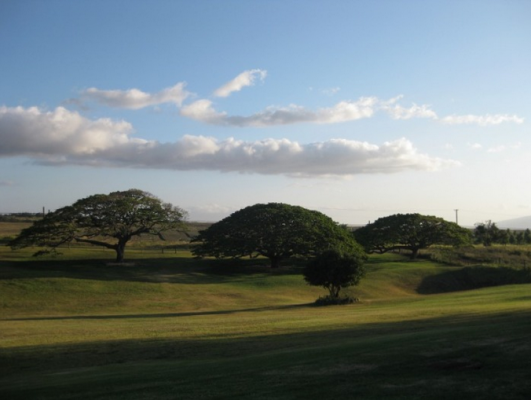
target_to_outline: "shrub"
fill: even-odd
[[[353,298],[349,296],[335,297],[331,297],[330,295],[326,295],[328,296],[320,297],[316,300],[314,304],[317,306],[341,305],[347,304],[351,304],[359,302],[359,298]]]

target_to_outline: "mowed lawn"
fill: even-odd
[[[331,399],[340,398],[387,399],[531,399],[531,284],[518,284],[467,290],[453,280],[461,268],[423,261],[411,261],[399,255],[370,256],[367,276],[359,286],[348,291],[361,302],[346,306],[316,307],[311,303],[326,290],[308,286],[302,278],[300,265],[295,264],[271,271],[258,259],[235,263],[193,259],[186,250],[161,253],[128,248],[129,264],[117,265],[106,263],[113,258],[112,251],[67,249],[61,258],[32,259],[30,250],[12,253],[8,248],[0,249],[0,398],[7,399]]]

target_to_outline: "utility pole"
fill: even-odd
[[[453,211],[455,211],[456,217],[456,224],[458,224],[458,211],[460,210],[456,209]]]

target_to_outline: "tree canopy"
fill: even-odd
[[[61,208],[45,215],[43,219],[37,221],[30,227],[25,229],[14,239],[8,245],[14,249],[35,246],[48,248],[35,254],[40,254],[55,250],[60,246],[73,241],[104,247],[116,250],[116,262],[123,262],[125,246],[132,237],[142,235],[155,235],[164,240],[162,233],[169,230],[185,230],[185,211],[168,203],[164,203],[158,198],[147,192],[136,189],[131,189],[126,191],[119,191],[108,194],[98,194],[79,200],[72,205]]]
[[[497,242],[503,241],[503,235],[502,233],[495,223],[490,220],[483,223],[476,223],[473,234],[476,242],[482,244],[487,247]]]
[[[342,288],[357,285],[361,279],[365,274],[364,263],[367,257],[365,253],[360,247],[358,251],[353,251],[346,253],[336,250],[328,250],[318,255],[307,264],[303,272],[305,280],[311,285],[325,287],[329,292],[329,299],[332,301],[339,299],[339,293]]]
[[[402,249],[411,251],[411,258],[415,258],[420,250],[435,244],[452,245],[460,245],[470,243],[470,231],[461,227],[455,223],[446,221],[439,217],[416,214],[396,214],[381,218],[376,221],[354,231],[354,235],[357,241],[364,246],[368,253],[384,253],[393,250],[400,250]]]
[[[192,250],[196,256],[213,256],[219,258],[238,258],[247,256],[252,257],[262,256],[270,259],[272,268],[279,267],[282,261],[296,255],[307,256],[318,254],[324,250],[334,248],[348,250],[358,246],[354,239],[348,230],[340,226],[329,217],[319,212],[306,209],[302,207],[279,203],[269,203],[250,206],[240,210],[200,232],[194,241],[201,243]]]

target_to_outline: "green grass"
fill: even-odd
[[[237,263],[192,259],[187,251],[161,253],[132,247],[127,254],[132,263],[124,266],[108,264],[113,252],[84,249],[66,249],[63,257],[34,260],[30,251],[14,252],[0,249],[0,396],[7,399],[307,399],[351,398],[370,399],[529,399],[531,362],[531,296],[529,283],[470,289],[462,281],[462,268],[422,260],[411,261],[398,255],[371,256],[367,275],[360,285],[348,291],[362,301],[348,306],[315,307],[312,302],[326,290],[305,285],[297,264],[271,272],[260,259]],[[495,278],[506,277],[505,269],[496,269]]]

